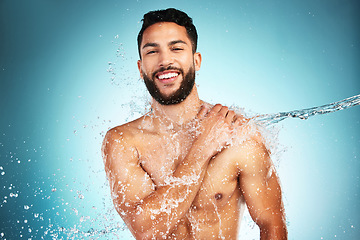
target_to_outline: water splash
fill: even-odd
[[[308,108],[307,109],[295,110],[287,112],[281,112],[273,114],[264,114],[256,116],[252,119],[254,119],[266,126],[272,125],[277,123],[288,118],[297,118],[305,120],[312,116],[325,114],[334,112],[352,107],[360,104],[360,94],[336,102],[316,107]]]
[[[297,118],[305,120],[312,116],[325,114],[349,108],[353,106],[360,105],[360,94],[355,96],[348,98],[332,103],[316,107],[286,112],[281,112],[273,114],[264,114],[253,117],[253,119],[259,122],[265,126],[270,126],[274,125],[279,122],[288,118]],[[69,237],[98,237],[105,236],[109,237],[117,234],[118,233],[122,234],[127,228],[124,222],[120,221],[120,226],[122,227],[115,227],[115,225],[119,223],[111,223],[108,227],[96,229],[92,228],[84,230],[79,230],[79,227],[73,229],[71,228],[62,228],[58,230],[58,234],[65,233]],[[252,228],[256,227],[250,216],[244,217],[241,224],[248,224]],[[131,102],[132,105],[129,110],[133,109],[137,109],[137,102]]]
[[[58,229],[52,229],[50,233],[49,232],[49,236],[54,238],[55,236],[55,239],[65,239],[63,238],[72,239],[80,239],[89,238],[94,239],[91,237],[95,237],[97,239],[103,237],[111,238],[111,233],[115,237],[117,232],[122,232],[126,230],[127,230],[127,225],[126,227],[125,223],[121,222],[122,223],[113,224],[105,227],[101,229],[97,229],[92,227],[89,229],[84,231],[80,230],[78,226],[74,226],[73,228],[58,227]]]
[[[0,208],[8,208],[10,204],[21,203],[21,209],[22,213],[14,221],[16,227],[3,229],[0,233],[0,238],[5,238],[10,239],[12,230],[21,229],[17,236],[33,238],[46,237],[57,239],[98,238],[103,238],[112,239],[119,235],[127,234],[126,226],[113,208],[108,186],[105,182],[97,191],[105,194],[102,201],[103,205],[98,204],[100,210],[93,210],[89,211],[82,210],[83,201],[90,197],[86,189],[90,189],[86,182],[79,182],[75,187],[71,179],[67,180],[58,178],[59,173],[65,176],[70,174],[64,171],[56,172],[56,175],[34,180],[34,182],[29,182],[27,186],[36,185],[37,187],[31,190],[33,194],[25,192],[25,186],[13,184],[15,180],[9,176],[16,177],[15,170],[18,164],[31,164],[31,166],[37,167],[36,161],[29,161],[29,155],[24,156],[22,161],[19,155],[15,150],[3,155],[11,160],[0,165],[0,177],[7,181],[6,194],[0,200]],[[360,105],[360,94],[355,96],[336,102],[317,107],[272,114],[265,114],[256,116],[252,118],[266,126],[274,126],[279,122],[288,118],[293,118],[306,119],[312,116],[324,114],[346,109],[355,106]],[[70,131],[78,138],[84,136],[85,131],[95,132],[107,125],[109,121],[102,120],[99,116],[99,119],[92,122],[85,123],[76,119],[79,123],[78,129]],[[41,147],[37,148],[27,145],[32,141],[28,138],[19,140],[24,146],[25,150],[30,149],[34,152],[34,159],[44,152]],[[135,110],[142,114],[141,110],[144,111],[143,105],[138,104],[142,100],[130,102],[133,103],[124,111],[131,114],[131,110]],[[96,178],[103,179],[104,172],[91,164],[87,172],[92,172],[92,178]],[[45,201],[43,205],[51,198],[54,201],[48,206],[43,208],[39,208],[39,204],[32,204],[35,199]],[[82,161],[71,158],[71,165],[78,164],[84,167],[84,161]],[[72,195],[70,197],[73,202],[69,202],[68,197],[60,197],[64,193]],[[242,224],[250,223],[254,226],[253,221],[242,220]],[[33,195],[34,198],[29,199],[28,195]],[[40,181],[43,185],[37,186]],[[101,138],[105,137],[101,134]],[[107,190],[102,191],[103,188]],[[92,216],[88,218],[87,215]]]

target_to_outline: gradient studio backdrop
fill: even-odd
[[[340,100],[360,93],[360,65],[359,2],[341,0],[211,1],[151,1],[139,0],[128,1],[0,0],[0,127],[0,239],[80,238],[130,239],[130,234],[113,208],[103,166],[100,149],[103,136],[107,129],[135,118],[145,111],[149,98],[138,74],[136,65],[137,55],[136,37],[141,25],[140,20],[146,11],[174,7],[184,10],[193,18],[199,34],[199,50],[203,56],[202,68],[197,77],[200,95],[206,101],[243,107],[247,113],[272,113],[316,106]],[[359,195],[360,159],[360,106],[306,120],[289,119],[277,124],[278,149],[275,156],[283,188],[290,239],[360,239]],[[246,216],[241,229],[241,239],[258,239],[258,229]]]

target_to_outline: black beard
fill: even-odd
[[[194,66],[190,67],[190,68],[186,75],[184,76],[182,69],[175,68],[175,67],[170,66],[167,68],[162,68],[157,71],[153,74],[152,79],[156,79],[155,78],[156,73],[163,71],[170,70],[174,70],[179,71],[182,76],[184,77],[178,90],[177,90],[172,94],[170,96],[166,96],[162,95],[159,89],[156,85],[154,80],[151,80],[143,71],[142,73],[144,80],[146,86],[150,94],[156,101],[162,105],[173,105],[178,104],[185,100],[191,92],[194,86],[195,80],[195,73]]]

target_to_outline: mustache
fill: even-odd
[[[178,71],[183,75],[184,75],[183,72],[184,71],[180,68],[178,68],[170,65],[167,67],[162,67],[157,70],[152,74],[152,78],[154,79],[157,73],[158,74],[160,72],[166,71],[169,70],[174,70]]]

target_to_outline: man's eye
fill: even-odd
[[[171,49],[174,51],[179,51],[183,50],[183,48],[177,47]]]
[[[150,51],[149,52],[148,50],[147,55],[156,53],[156,51],[154,50]]]

